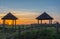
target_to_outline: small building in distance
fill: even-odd
[[[39,24],[39,20],[41,20],[41,25],[42,23],[42,21],[45,20],[49,20],[49,24],[53,24],[52,23],[53,18],[45,12],[44,13],[37,17],[36,19],[38,20],[38,24]]]
[[[3,21],[3,27],[5,27],[5,24],[6,20],[12,20],[13,24],[13,26],[14,24],[16,29],[16,20],[19,19],[12,14],[11,13],[10,11],[9,13],[2,18],[1,18]]]

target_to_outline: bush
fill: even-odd
[[[42,31],[38,30],[28,30],[20,32],[20,38],[18,35],[19,35],[17,31],[17,35],[16,34],[14,35],[15,39],[19,39],[17,38],[24,39],[58,39],[56,38],[60,39],[60,33],[56,34],[57,33],[52,30],[40,30]]]
[[[54,39],[55,35],[54,35],[52,30],[41,30],[43,31],[37,30],[28,30],[30,31],[25,31],[21,32],[20,37],[21,35],[21,39]]]

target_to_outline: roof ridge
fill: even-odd
[[[53,19],[50,15],[45,12],[44,13],[37,17],[36,19],[44,19],[42,20],[47,19]]]
[[[12,14],[10,12],[1,19],[9,19],[16,20],[18,18],[16,17]]]

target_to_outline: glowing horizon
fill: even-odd
[[[37,20],[35,18],[39,16],[40,15],[42,15],[36,12],[28,12],[24,11],[26,12],[22,11],[18,12],[14,11],[13,12],[11,11],[12,14],[18,18],[17,23],[18,24],[32,24],[37,23]],[[2,24],[2,22],[1,18],[7,14],[7,12],[0,14],[0,24]],[[58,19],[54,19],[58,17],[56,16],[57,17],[53,16],[55,17],[51,16],[54,14],[51,15],[50,13],[49,15],[54,18],[53,22],[53,24],[55,20],[58,21],[56,20],[60,21]],[[8,21],[7,20],[6,24],[12,24],[12,22]],[[43,23],[48,23],[48,21],[43,21]],[[9,13],[9,12],[8,11],[8,13]],[[23,12],[24,12],[24,13],[23,14]]]

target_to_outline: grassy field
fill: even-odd
[[[2,26],[0,26],[0,39],[57,39],[57,38],[60,39],[60,33],[59,33],[60,31],[59,31],[57,35],[57,32],[56,32],[56,27],[41,27],[41,26],[49,26],[49,25],[40,25],[40,26],[33,26],[33,25],[21,25],[21,26],[16,26],[16,30],[15,27],[12,28],[12,26],[6,26],[4,31]],[[51,26],[51,25],[50,26]]]

